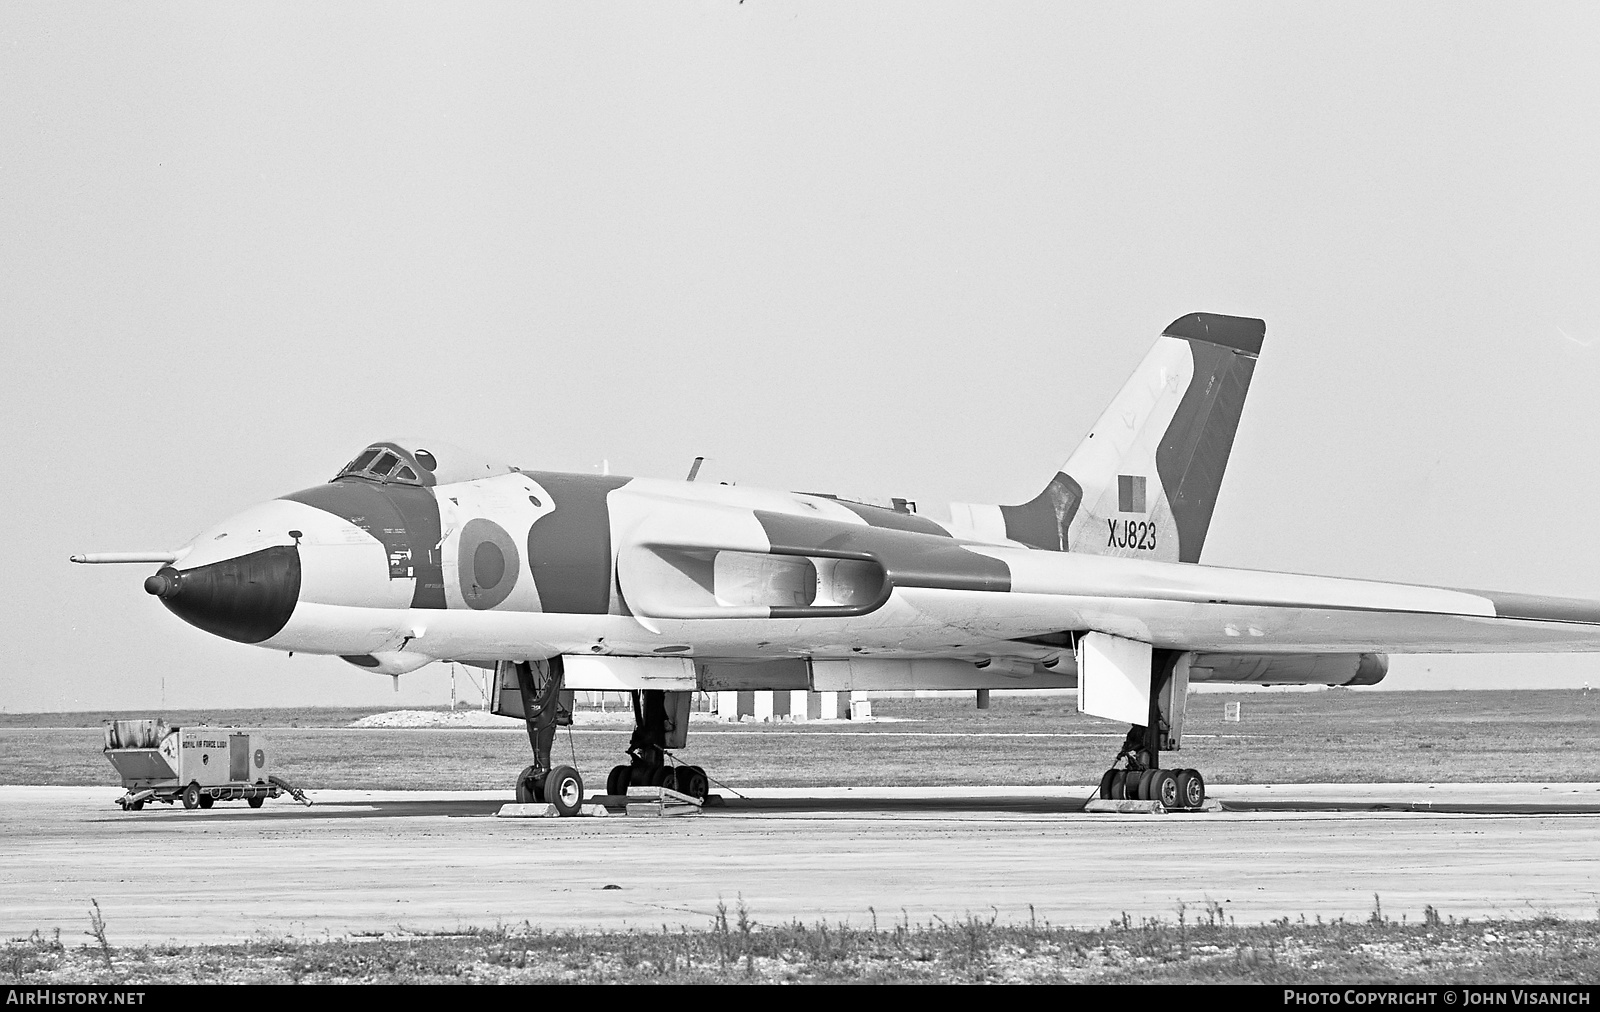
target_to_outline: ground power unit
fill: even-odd
[[[160,720],[116,720],[106,726],[104,754],[119,773],[127,793],[116,802],[126,811],[139,811],[147,801],[181,802],[186,809],[209,809],[217,801],[243,800],[252,808],[260,808],[264,801],[285,792],[306,804],[310,804],[302,792],[272,772],[273,752],[264,731],[229,727],[173,727]]]

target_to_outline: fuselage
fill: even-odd
[[[273,649],[340,656],[363,668],[396,675],[440,659],[490,663],[582,656],[737,662],[803,660],[814,685],[819,665],[895,687],[1073,684],[1077,637],[1096,632],[1191,656],[1231,680],[1341,681],[1358,675],[1370,653],[1397,648],[1418,651],[1596,650],[1600,607],[1586,602],[1219,568],[1177,561],[1181,535],[1155,510],[1125,539],[1113,519],[1099,541],[1069,546],[1063,518],[1057,549],[1017,541],[1016,506],[951,509],[960,520],[934,521],[901,499],[881,506],[830,496],[718,484],[516,469],[435,444],[386,443],[367,448],[333,480],[250,508],[197,537],[145,584],[172,612],[209,633]],[[789,684],[797,675],[779,663],[741,672],[742,684]],[[1339,671],[1325,676],[1279,662],[1289,656],[1339,659]]]
[[[176,561],[146,583],[176,615],[216,635],[279,650],[340,655],[392,674],[438,659],[528,659],[562,654],[693,655],[739,658],[914,656],[966,652],[976,659],[987,657],[996,635],[984,635],[981,606],[951,620],[948,607],[918,608],[918,588],[986,595],[1011,589],[1007,565],[959,546],[971,540],[899,503],[885,508],[818,495],[728,485],[511,469],[490,463],[484,476],[429,484],[349,468],[334,480],[250,508],[195,538]],[[426,474],[409,449],[386,443],[410,476]],[[1044,658],[1060,650],[1020,643],[1004,652]]]

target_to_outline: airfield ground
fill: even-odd
[[[1214,784],[1497,782],[1584,782],[1600,780],[1600,691],[1377,692],[1337,690],[1321,692],[1192,695],[1183,750],[1171,764],[1200,768]],[[1096,782],[1122,740],[1124,728],[1077,714],[1072,696],[1000,696],[983,712],[967,698],[887,698],[874,701],[874,714],[895,719],[872,723],[742,724],[694,723],[683,757],[735,789],[764,787],[1073,785]],[[527,738],[515,724],[502,729],[352,729],[347,726],[377,709],[167,711],[168,722],[275,728],[279,772],[309,788],[462,790],[506,788],[528,759]],[[101,751],[101,726],[113,713],[0,715],[0,784],[105,785],[115,782]],[[586,726],[557,740],[557,758],[575,762],[592,788],[603,785],[606,772],[623,758],[628,724]],[[1224,722],[1224,702],[1243,700],[1243,720]]]
[[[1599,911],[1600,697],[1575,693],[1320,693],[1245,695],[1243,722],[1222,722],[1223,695],[1196,696],[1182,763],[1206,770],[1218,795],[1240,810],[1225,815],[1108,817],[1077,811],[1122,734],[1073,714],[1071,698],[1003,697],[986,713],[954,699],[877,700],[876,713],[902,719],[863,725],[695,725],[688,757],[728,783],[729,808],[686,819],[501,820],[493,817],[528,749],[521,730],[361,730],[339,727],[372,711],[167,714],[172,721],[276,727],[279,769],[315,791],[318,805],[119,812],[96,715],[0,716],[0,780],[0,801],[0,936],[13,939],[0,955],[22,979],[186,979],[727,979],[730,954],[757,979],[1118,979],[1135,969],[1166,979],[1594,979]],[[602,778],[626,741],[623,728],[586,726],[567,740],[588,780]],[[96,901],[114,957],[79,950]],[[1362,811],[1378,802],[1463,812],[1487,804],[1495,814]],[[719,903],[744,941],[718,940]],[[1210,911],[1212,936],[1185,934]],[[742,901],[754,928],[740,933],[735,912]]]

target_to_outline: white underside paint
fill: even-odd
[[[1152,650],[1149,644],[1100,633],[1090,633],[1080,638],[1077,645],[1078,680],[1079,684],[1078,707],[1080,712],[1125,723],[1143,725],[1149,722]]]

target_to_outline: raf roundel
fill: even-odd
[[[506,600],[516,584],[520,568],[520,558],[515,544],[507,532],[493,521],[477,518],[468,522],[463,529],[459,539],[458,563],[461,594],[467,605],[476,610],[490,609]]]

